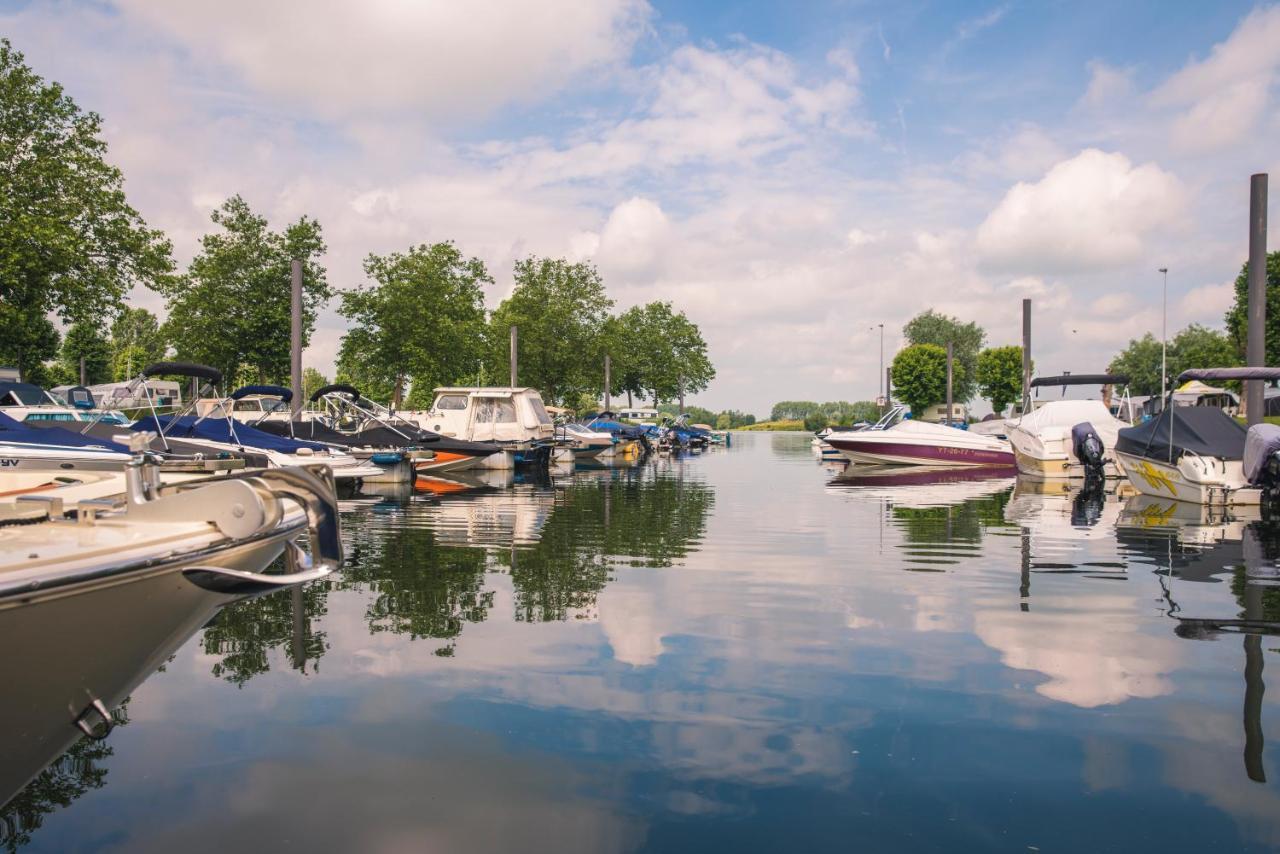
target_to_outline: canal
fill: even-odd
[[[9,850],[154,852],[255,851],[469,852],[756,851],[1280,851],[1280,703],[1265,678],[1280,673],[1278,530],[1139,499],[1079,499],[995,473],[837,479],[800,434],[735,434],[733,447],[621,469],[585,469],[539,482],[483,483],[352,501],[344,515],[347,567],[322,583],[228,606],[188,638],[160,638],[174,647],[130,695],[106,740],[79,742],[15,796],[0,814],[0,836]]]

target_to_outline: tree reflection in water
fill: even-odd
[[[101,788],[106,784],[107,769],[103,766],[114,750],[104,741],[82,738],[35,777],[0,810],[0,847],[7,852],[15,852],[30,842],[33,833],[43,826],[45,818],[60,809],[66,808],[89,791]],[[111,715],[116,727],[128,724],[128,698]]]
[[[240,686],[270,669],[269,654],[275,648],[287,649],[294,668],[306,673],[309,663],[313,671],[328,647],[324,632],[313,630],[313,623],[326,613],[328,593],[334,583],[327,580],[245,601],[223,609],[205,629],[200,642],[204,653],[221,657],[212,667],[213,675]]]

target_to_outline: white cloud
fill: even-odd
[[[1135,91],[1130,69],[1117,68],[1099,60],[1093,60],[1087,64],[1090,71],[1090,80],[1087,90],[1080,100],[1079,105],[1084,108],[1097,110],[1106,108],[1129,100]]]
[[[1141,258],[1144,249],[1144,238],[1151,232],[1168,228],[1179,221],[1185,204],[1185,192],[1179,179],[1152,163],[1135,167],[1123,154],[1087,149],[1072,159],[1056,164],[1038,183],[1016,183],[980,226],[976,240],[984,261],[992,268],[1027,271],[1089,271],[1120,267]]]
[[[299,102],[319,115],[331,117],[377,113],[412,108],[434,117],[481,114],[509,101],[541,99],[581,73],[624,59],[645,27],[651,11],[643,0],[508,2],[453,3],[442,0],[367,0],[357,3],[298,0],[225,0],[219,3],[176,3],[163,0],[114,0],[122,12],[159,30],[193,53],[234,69],[255,89],[290,103]]]
[[[670,230],[668,219],[658,205],[650,199],[634,197],[614,208],[609,217],[600,236],[598,257],[605,272],[614,272],[626,279],[655,274],[663,258]]]
[[[1226,40],[1215,45],[1206,59],[1190,62],[1152,93],[1152,103],[1158,107],[1170,107],[1181,110],[1173,125],[1175,142],[1185,149],[1195,151],[1217,149],[1236,142],[1252,129],[1264,113],[1280,62],[1280,6],[1256,9],[1244,19]]]
[[[1198,322],[1216,327],[1222,323],[1223,317],[1234,301],[1234,282],[1224,282],[1219,284],[1208,284],[1193,289],[1185,294],[1178,302],[1179,313],[1188,322]]]

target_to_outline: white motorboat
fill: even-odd
[[[827,426],[815,434],[815,438],[811,442],[811,448],[816,458],[825,461],[848,461],[846,457],[838,450],[830,445],[826,440],[832,435],[836,435],[863,430],[871,426],[868,422],[863,422],[850,426]]]
[[[1213,506],[1258,505],[1266,498],[1274,499],[1280,491],[1280,428],[1262,423],[1248,430],[1216,407],[1186,407],[1166,405],[1158,416],[1146,423],[1119,431],[1116,454],[1134,488],[1144,495]],[[1178,384],[1191,380],[1280,380],[1280,368],[1219,368],[1184,371]]]
[[[495,443],[504,447],[504,453],[491,455],[476,461],[476,465],[491,468],[507,468],[525,464],[548,464],[554,436],[554,424],[537,390],[523,387],[448,387],[435,389],[435,401],[428,411],[406,411],[401,415],[424,429],[452,438],[481,443]]]
[[[1014,465],[1014,455],[1008,443],[994,438],[971,434],[965,430],[943,425],[926,423],[905,418],[905,407],[897,406],[871,428],[841,435],[831,434],[826,441],[852,462],[885,465],[982,466]]]
[[[555,436],[558,441],[568,445],[573,451],[576,457],[586,459],[613,454],[616,441],[613,433],[602,431],[595,431],[584,425],[575,423],[566,423],[555,426]]]
[[[1047,401],[1020,417],[1008,419],[1006,435],[1014,451],[1020,473],[1051,479],[1083,479],[1092,471],[1100,471],[1105,478],[1123,477],[1115,462],[1115,447],[1119,431],[1131,425],[1115,417],[1101,400],[1060,400]],[[1032,380],[1031,387],[1122,384],[1127,383],[1127,377],[1107,375],[1067,375],[1059,377],[1043,377]],[[1087,440],[1091,430],[1100,442],[1100,448]],[[1100,459],[1094,457],[1100,452]]]

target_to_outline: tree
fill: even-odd
[[[603,334],[608,313],[613,304],[606,294],[602,279],[594,266],[586,262],[570,263],[566,260],[533,257],[515,262],[515,289],[491,315],[489,328],[490,365],[509,368],[509,329],[513,324],[519,328],[518,383],[538,389],[548,403],[572,402],[583,392],[601,390],[603,383]]]
[[[96,113],[82,111],[57,83],[47,83],[26,65],[22,54],[0,38],[0,304],[4,305],[5,343],[19,367],[29,370],[37,361],[25,353],[25,346],[47,344],[46,314],[54,312],[67,321],[101,320],[135,284],[154,287],[166,282],[173,267],[170,244],[159,231],[148,229],[139,214],[126,202],[121,171],[105,161],[107,145],[100,137],[102,120]]]
[[[932,344],[917,344],[905,348],[899,352],[892,363],[891,374],[894,389],[898,398],[907,404],[917,416],[930,406],[944,401],[946,390],[946,352],[942,347]],[[956,360],[953,364],[953,399],[957,399],[954,389],[964,378],[964,366]]]
[[[1170,381],[1175,383],[1179,374],[1186,370],[1196,368],[1231,367],[1241,364],[1242,360],[1233,341],[1226,333],[1209,329],[1198,324],[1191,324],[1183,329],[1169,342],[1168,359]]]
[[[965,402],[971,399],[977,390],[977,358],[986,338],[986,332],[974,322],[963,323],[957,319],[929,309],[915,317],[904,326],[904,335],[910,345],[933,344],[945,349],[948,342],[953,345],[953,360],[962,366],[963,370],[953,370],[953,399],[958,402]]]
[[[168,347],[161,332],[160,323],[154,314],[143,308],[132,308],[126,307],[118,314],[111,327],[110,334],[112,380],[117,381],[132,380],[145,367],[163,359]]]
[[[1267,255],[1265,290],[1266,294],[1265,353],[1265,365],[1280,365],[1280,251],[1274,251]],[[1234,284],[1235,300],[1225,317],[1228,333],[1235,346],[1238,359],[1242,361],[1246,355],[1248,306],[1248,276],[1249,266],[1246,261]]]
[[[16,367],[22,379],[38,385],[49,385],[47,370],[44,363],[57,355],[61,337],[55,326],[43,313],[29,318],[22,311],[0,301],[0,329],[3,333],[0,337],[0,364]]]
[[[290,294],[291,258],[303,260],[303,347],[307,346],[318,310],[331,296],[324,269],[317,260],[326,250],[319,223],[304,216],[281,232],[271,231],[265,218],[254,213],[240,196],[233,196],[211,215],[212,222],[221,229],[201,238],[201,250],[184,275],[160,288],[167,298],[169,317],[164,329],[181,359],[210,365],[221,370],[229,386],[245,382],[283,382],[290,374],[291,299]]]
[[[819,403],[812,401],[784,401],[774,404],[770,416],[770,421],[793,420],[803,420],[811,412],[822,407]]]
[[[302,370],[303,398],[308,399],[317,389],[330,384],[330,381],[325,375],[315,368],[307,367]]]
[[[343,375],[352,378],[365,394],[391,400],[393,407],[400,407],[407,382],[412,382],[411,406],[429,406],[431,393],[437,386],[454,384],[477,375],[484,353],[486,335],[483,284],[493,281],[479,258],[466,258],[451,241],[411,247],[407,253],[369,254],[363,266],[372,283],[342,294],[339,312],[353,324],[341,344],[338,366]]]
[[[84,359],[86,384],[95,384],[109,381],[111,376],[111,345],[98,327],[88,322],[78,322],[69,327],[64,337],[59,355],[63,376],[71,383],[79,384],[80,378],[80,360]]]
[[[994,348],[987,348],[980,352],[976,364],[976,379],[979,390],[983,397],[990,401],[994,412],[1000,415],[1012,403],[1019,401],[1022,395],[1022,347],[1011,345]]]
[[[1142,395],[1159,395],[1161,388],[1161,342],[1148,332],[1142,338],[1130,340],[1128,346],[1113,358],[1108,366],[1108,373],[1124,375],[1129,378],[1128,387],[1133,394]]]

